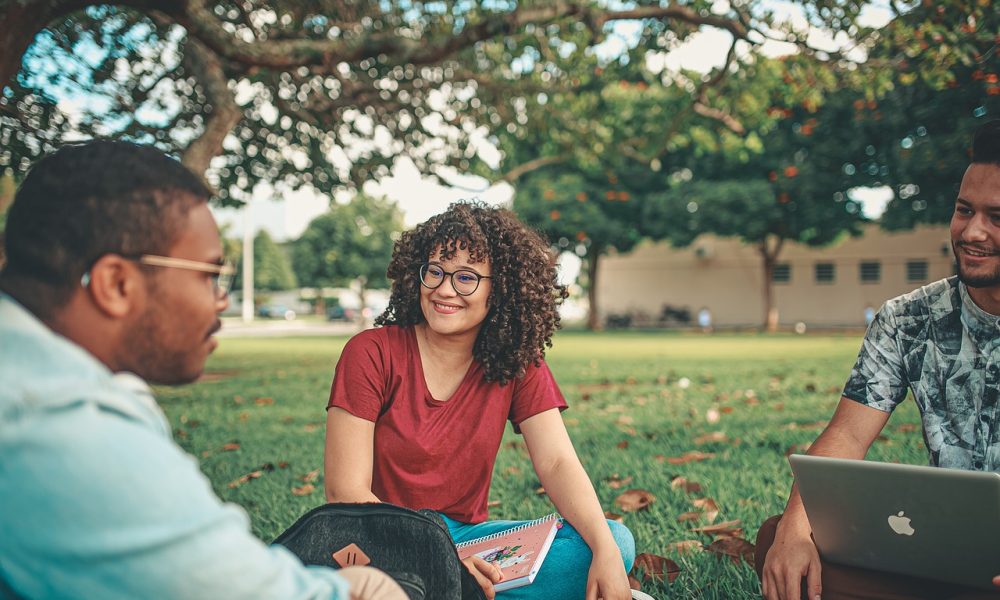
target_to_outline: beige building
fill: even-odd
[[[888,233],[871,224],[860,238],[846,238],[827,247],[815,248],[787,242],[777,261],[773,288],[781,326],[789,326],[801,321],[809,326],[828,327],[864,326],[866,306],[876,309],[886,300],[955,273],[947,226],[923,227],[913,231]],[[688,310],[695,325],[699,309],[709,309],[714,327],[760,326],[764,322],[763,265],[757,249],[736,239],[702,235],[688,248],[676,249],[664,243],[643,243],[629,254],[612,254],[602,259],[598,276],[597,297],[602,321],[613,315],[631,315],[633,324],[655,324],[666,306]]]

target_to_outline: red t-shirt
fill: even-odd
[[[527,418],[553,408],[565,409],[567,405],[547,365],[528,366],[525,376],[503,385],[484,381],[482,365],[474,361],[454,394],[446,401],[434,400],[427,388],[413,327],[388,326],[361,332],[347,343],[336,367],[328,408],[336,406],[358,417],[375,422],[372,490],[381,500],[415,509],[431,508],[461,522],[478,523],[488,519],[487,503],[493,468],[507,419],[516,426]]]

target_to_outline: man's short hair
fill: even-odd
[[[989,164],[1000,166],[1000,119],[989,121],[976,129],[973,137],[971,162],[974,164]]]
[[[191,208],[209,199],[210,191],[200,179],[180,163],[156,148],[122,141],[97,140],[65,146],[37,162],[29,172],[16,194],[8,214],[5,241],[6,263],[0,277],[8,291],[23,290],[22,296],[29,296],[33,309],[45,314],[67,302],[85,274],[100,257],[111,252],[131,257],[142,253],[165,254],[178,236],[184,219]]]

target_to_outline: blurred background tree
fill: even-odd
[[[386,199],[359,194],[346,204],[334,203],[329,211],[311,221],[302,236],[292,244],[292,257],[293,267],[300,285],[321,289],[327,287],[342,287],[355,284],[359,291],[359,305],[362,312],[367,306],[365,292],[369,289],[383,289],[389,287],[386,272],[395,242],[403,228],[402,214],[394,203]]]
[[[262,230],[255,235],[253,241],[254,289],[261,291],[279,291],[290,290],[299,286],[291,264],[290,249],[287,245],[276,243],[267,231]],[[224,251],[227,257],[238,259],[242,253],[242,244],[241,240],[227,239],[224,242]],[[242,286],[243,271],[239,269],[232,286],[232,290],[240,290]]]

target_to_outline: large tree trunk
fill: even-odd
[[[778,237],[772,247],[770,247],[766,236],[757,247],[762,259],[763,269],[763,284],[764,330],[770,333],[777,332],[779,321],[779,314],[774,296],[773,275],[775,266],[785,239]]]
[[[598,275],[599,259],[601,255],[602,249],[593,244],[589,250],[586,262],[587,264],[588,288],[588,308],[587,327],[592,331],[599,331],[603,329],[603,324],[600,319],[597,298],[597,279]]]

